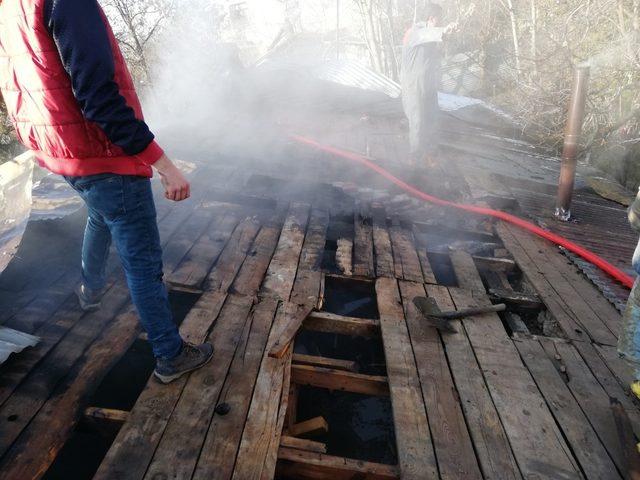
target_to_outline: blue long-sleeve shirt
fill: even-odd
[[[147,148],[155,138],[145,122],[136,118],[135,113],[120,93],[118,84],[114,81],[115,71],[115,63],[108,33],[97,0],[46,0],[45,9],[45,22],[55,42],[63,64],[71,79],[73,92],[86,119],[98,124],[112,143],[122,148],[127,155],[137,155]]]

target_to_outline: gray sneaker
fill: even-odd
[[[213,346],[209,343],[204,343],[197,346],[184,341],[181,352],[174,358],[168,360],[158,359],[154,373],[157,379],[162,383],[167,384],[177,379],[187,373],[200,368],[210,361],[213,355]]]
[[[81,309],[86,312],[95,311],[101,309],[101,301],[105,291],[93,291],[88,288],[82,283],[81,283],[76,287],[75,292],[79,302]]]

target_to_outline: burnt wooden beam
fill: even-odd
[[[499,271],[503,272],[508,273],[516,269],[517,265],[515,261],[511,259],[507,258],[492,257],[482,256],[472,256],[473,259],[478,269],[483,270]]]
[[[289,349],[291,344],[301,327],[305,319],[310,314],[317,304],[317,295],[315,296],[307,296],[297,301],[285,302],[285,310],[284,314],[286,323],[281,331],[278,332],[278,337],[276,342],[269,351],[269,356],[275,358],[283,358]],[[313,273],[320,277],[320,272],[309,272],[309,276]]]
[[[536,310],[542,309],[544,305],[538,296],[524,293],[502,288],[490,288],[489,293],[492,300],[497,301],[513,306]]]
[[[338,315],[326,312],[312,312],[303,323],[303,328],[314,331],[329,333],[334,333],[351,336],[376,337],[380,337],[380,325],[378,320],[366,319]]]
[[[83,419],[92,421],[96,421],[100,423],[108,423],[121,424],[125,422],[129,415],[128,411],[114,409],[95,407],[87,407],[83,413]]]
[[[305,385],[332,390],[338,390],[375,396],[384,396],[389,395],[389,387],[387,377],[361,374],[332,369],[305,365],[293,365],[291,382],[301,385]]]
[[[302,435],[315,435],[329,432],[329,426],[325,419],[321,416],[318,416],[305,421],[299,422],[292,425],[288,430],[288,434],[292,437],[298,437]]]
[[[294,353],[293,356],[293,360],[294,364],[305,365],[348,371],[353,372],[358,372],[358,367],[357,362],[348,360],[335,359],[326,357],[309,355]]]
[[[396,480],[400,478],[399,470],[396,466],[356,460],[319,453],[304,451],[290,448],[280,447],[278,454],[278,473],[285,477],[306,479],[317,478],[330,478],[334,480],[345,480],[357,478],[364,480]]]
[[[311,440],[298,438],[288,435],[282,435],[280,443],[281,447],[291,448],[295,449],[300,450],[318,453],[326,453],[327,449],[326,444],[324,443]]]

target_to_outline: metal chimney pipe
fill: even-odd
[[[567,123],[566,124],[561,166],[555,212],[555,217],[560,220],[567,221],[571,218],[570,210],[575,178],[579,140],[582,128],[590,70],[588,66],[579,66],[575,69],[573,89],[569,107]]]

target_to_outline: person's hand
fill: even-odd
[[[181,201],[190,197],[190,185],[181,172],[165,154],[154,165],[160,176],[161,182],[165,189],[165,197],[170,200],[175,201]]]
[[[444,29],[444,34],[449,34],[458,32],[459,26],[457,22],[451,22],[453,23],[449,23]]]

